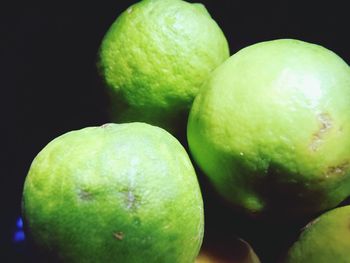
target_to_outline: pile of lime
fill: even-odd
[[[319,262],[348,262],[350,248],[349,229],[349,207],[339,206],[350,194],[350,68],[339,56],[322,46],[293,39],[280,39],[257,43],[242,49],[230,57],[227,41],[222,31],[202,4],[193,4],[180,0],[144,0],[131,6],[118,17],[107,32],[98,51],[98,69],[111,99],[111,123],[68,132],[51,141],[35,158],[26,177],[23,194],[23,211],[27,232],[34,245],[48,262],[120,262],[124,263],[153,262],[165,263],[222,262],[259,262],[258,257],[248,243],[238,238],[230,244],[247,252],[238,256],[226,251],[221,254],[203,248],[199,256],[204,234],[204,206],[198,179],[190,155],[198,167],[197,172],[203,172],[215,191],[229,204],[227,208],[257,220],[283,220],[287,222],[319,217],[306,226],[300,238],[289,250],[282,261],[290,263]],[[178,136],[187,132],[188,147]]]

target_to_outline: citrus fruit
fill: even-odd
[[[307,225],[301,234],[299,238],[290,249],[284,263],[326,263],[330,262],[345,263],[349,263],[350,253],[349,225],[350,211],[350,206],[344,206],[332,210],[325,213]]]
[[[185,262],[192,263],[197,255],[202,241],[203,233],[203,207],[201,195],[195,172],[186,151],[177,140],[163,129],[142,123],[130,123],[128,124],[110,124],[99,127],[91,127],[69,132],[51,141],[35,158],[26,177],[23,195],[23,212],[28,232],[34,244],[47,254],[50,262],[57,258],[59,262],[121,262],[125,263],[136,262]]]
[[[197,96],[190,113],[187,130],[189,146],[195,160],[219,192],[236,207],[256,216],[278,215],[303,218],[322,210],[334,207],[350,194],[350,68],[338,55],[321,46],[294,39],[280,39],[254,44],[239,51],[215,70]]]
[[[228,239],[218,240],[214,246],[203,248],[200,253],[196,259],[195,263],[260,263],[260,261],[256,254],[250,245],[245,241],[239,238],[232,238]]]
[[[112,100],[113,121],[120,122],[142,121],[153,124],[174,132],[182,125],[185,129],[188,111],[197,92],[209,73],[230,56],[227,41],[223,33],[217,24],[211,17],[203,5],[199,4],[193,4],[178,0],[144,0],[133,5],[121,14],[111,26],[103,38],[99,52],[98,68],[110,92]]]

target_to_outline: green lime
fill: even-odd
[[[128,124],[110,124],[99,127],[90,127],[66,133],[50,142],[34,159],[25,182],[23,197],[23,212],[28,231],[36,246],[48,254],[51,263],[55,257],[60,262],[121,262],[125,263],[154,262],[192,263],[197,255],[202,241],[203,233],[203,204],[196,175],[187,153],[177,140],[163,129],[142,123],[130,123]]]
[[[287,257],[284,262],[287,263],[327,263],[331,262],[342,263],[348,263],[350,258],[350,241],[349,237],[350,231],[349,227],[350,211],[350,206],[345,206],[326,212],[307,225],[297,241],[293,245],[288,252]]]
[[[174,131],[185,125],[189,109],[196,94],[208,75],[213,70],[229,57],[229,50],[226,38],[217,24],[211,17],[203,5],[199,4],[193,4],[179,0],[143,0],[133,5],[121,14],[111,26],[104,38],[100,47],[98,67],[112,97],[112,108],[114,121],[120,122],[143,121]]]
[[[240,50],[215,70],[194,101],[188,124],[188,138],[190,149],[197,163],[207,175],[217,190],[228,200],[238,207],[257,215],[266,215],[270,214],[303,217],[335,206],[350,195],[350,68],[341,58],[331,51],[321,46],[292,39],[281,39],[258,43]]]

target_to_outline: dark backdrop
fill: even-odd
[[[101,85],[95,66],[97,49],[105,32],[117,16],[135,1],[104,0],[106,1],[72,1],[68,3],[61,1],[48,1],[41,3],[30,1],[22,2],[14,1],[5,8],[1,8],[1,69],[2,113],[2,128],[5,132],[2,163],[1,184],[1,222],[0,226],[1,254],[0,262],[21,262],[28,258],[21,247],[13,242],[13,234],[15,230],[15,222],[20,214],[20,202],[23,183],[30,164],[35,155],[51,140],[62,133],[87,126],[103,124],[108,121],[108,100]],[[346,15],[345,1],[260,1],[255,2],[239,0],[203,1],[197,0],[204,4],[223,30],[229,42],[232,53],[250,44],[265,40],[280,38],[295,38],[323,45],[338,54],[350,63],[349,21]]]

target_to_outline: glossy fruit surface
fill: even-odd
[[[292,39],[281,39],[256,44],[240,50],[218,68],[213,73],[196,98],[191,111],[188,124],[188,138],[190,149],[196,162],[207,175],[219,193],[236,206],[243,209],[249,213],[283,215],[294,217],[310,215],[322,210],[334,207],[350,195],[350,68],[339,56],[324,47]]]
[[[109,88],[112,99],[113,118],[118,122],[142,121],[159,126],[171,131],[177,130],[179,125],[185,126],[189,109],[196,94],[209,73],[229,57],[228,43],[223,33],[202,4],[193,4],[178,0],[144,0],[133,5],[121,14],[112,25],[104,37],[100,48],[98,65],[103,78]]]
[[[66,133],[50,142],[34,159],[25,182],[23,197],[23,212],[28,232],[38,247],[50,256],[50,263],[55,259],[61,262],[163,262],[192,263],[197,255],[202,241],[203,233],[203,203],[196,175],[186,151],[176,139],[163,129],[142,123],[130,123],[128,124],[108,124],[98,127],[91,127]]]
[[[345,263],[349,262],[350,254],[350,241],[349,236],[350,232],[349,228],[350,206],[345,206],[330,211],[322,215],[307,225],[297,241],[290,249],[285,263],[326,263],[330,262]]]

